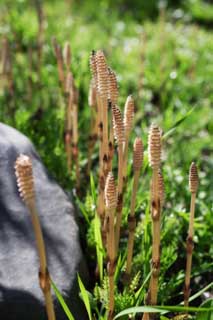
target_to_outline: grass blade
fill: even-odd
[[[100,219],[96,212],[94,220],[94,231],[95,235],[96,251],[98,266],[99,271],[100,279],[102,282],[103,276],[103,260],[104,250],[102,241],[101,230],[101,224]]]
[[[91,312],[91,308],[88,294],[86,290],[82,281],[81,280],[80,276],[78,274],[78,279],[79,287],[81,292],[82,298],[86,308],[89,319],[90,320],[92,320]]]
[[[189,117],[196,107],[195,105],[194,107],[189,110],[183,117],[176,121],[172,127],[163,135],[162,139],[164,140],[174,132],[180,125],[181,124]]]
[[[60,292],[52,280],[51,278],[51,285],[54,291],[56,296],[62,307],[69,320],[75,320],[64,299]]]
[[[131,314],[140,313],[145,313],[143,312],[150,313],[161,313],[165,311],[170,312],[168,311],[179,312],[208,312],[213,311],[213,309],[212,307],[208,308],[192,307],[173,306],[157,306],[153,307],[147,306],[141,306],[139,307],[135,307],[129,308],[123,311],[116,315],[117,316],[113,319],[118,319],[119,317]]]

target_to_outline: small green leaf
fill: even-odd
[[[103,260],[104,250],[102,241],[101,230],[101,224],[100,219],[96,212],[94,220],[94,233],[96,246],[96,250],[98,266],[99,269],[100,279],[102,282],[103,276]]]
[[[91,312],[91,308],[88,294],[86,290],[82,281],[81,280],[80,276],[78,274],[78,279],[79,287],[81,292],[82,298],[86,308],[89,319],[90,320],[92,320]]]
[[[51,284],[58,300],[60,303],[63,309],[69,320],[75,320],[65,301],[63,297],[58,289],[52,280],[51,278]]]

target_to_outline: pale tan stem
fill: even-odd
[[[113,125],[112,116],[111,118],[110,128],[109,141],[109,148],[108,163],[108,170],[109,172],[112,171],[112,165],[114,150],[114,145],[113,140],[114,142],[114,136]]]
[[[132,194],[131,201],[129,220],[129,236],[128,240],[127,257],[126,274],[129,275],[130,275],[131,271],[131,267],[133,254],[134,240],[135,222],[135,211],[136,195],[138,187],[140,172],[138,169],[134,174],[134,178]]]
[[[73,109],[72,124],[73,132],[72,130],[73,140],[73,158],[75,162],[76,180],[76,184],[78,190],[80,187],[80,176],[79,165],[78,148],[78,107],[77,103],[73,103]]]
[[[117,215],[116,220],[115,242],[116,253],[118,251],[120,236],[120,231],[122,220],[122,216],[123,198],[123,144],[119,144],[118,147],[118,202],[116,212]]]
[[[97,211],[102,222],[104,218],[104,181],[103,162],[103,110],[101,101],[100,96],[101,95],[97,94],[98,115],[99,125],[99,139],[100,143],[99,150],[99,189],[98,200]]]
[[[27,205],[29,209],[33,226],[35,235],[37,248],[40,262],[40,267],[39,278],[40,286],[43,292],[45,300],[46,309],[48,317],[48,320],[55,320],[55,315],[53,302],[51,294],[51,289],[49,273],[47,268],[47,264],[45,248],[42,232],[39,220],[37,211],[34,200],[31,200]]]
[[[189,227],[187,240],[186,247],[187,252],[186,269],[185,278],[184,297],[184,305],[186,308],[189,304],[190,288],[191,269],[192,267],[192,256],[194,244],[193,245],[194,226],[194,220],[195,206],[196,194],[194,191],[191,195],[190,215]]]
[[[54,320],[56,319],[55,315],[53,302],[51,294],[51,292],[49,289],[45,294],[45,302],[47,311],[48,319],[49,320]]]
[[[196,193],[192,193],[191,196],[190,212],[190,218],[189,225],[188,236],[192,238],[193,238],[194,234],[194,219],[195,207]]]
[[[98,133],[97,128],[98,126],[97,121],[97,111],[95,108],[95,106],[92,106],[91,109],[91,116],[90,133],[89,139],[88,154],[88,158],[87,171],[87,175],[89,175],[91,170],[92,162],[92,157],[93,151],[97,138]]]
[[[44,241],[43,239],[42,232],[39,220],[38,215],[34,201],[31,201],[28,205],[30,213],[33,226],[35,235],[37,248],[39,257],[40,265],[40,271],[43,273],[41,274],[45,274],[47,267],[47,263],[45,249]]]
[[[115,250],[115,232],[114,223],[115,209],[113,208],[108,208],[106,212],[107,218],[108,216],[109,222],[107,248],[109,261],[108,265],[109,283],[109,308],[108,319],[113,319],[114,305],[114,282],[115,262],[116,255]]]
[[[150,301],[151,305],[156,305],[157,303],[158,282],[160,267],[160,210],[160,203],[158,185],[158,169],[154,168],[153,169],[153,188],[152,209],[152,232],[153,236],[152,253],[152,272],[150,284]]]
[[[71,171],[72,161],[72,150],[71,146],[72,142],[72,125],[73,119],[72,121],[73,113],[73,109],[71,93],[69,93],[67,111],[66,122],[66,136],[65,141],[66,145],[67,163],[68,170],[69,172]]]
[[[129,135],[126,135],[124,144],[123,157],[123,179],[125,185],[126,183],[127,170],[128,158],[128,149],[129,139]]]
[[[106,179],[108,172],[108,146],[109,148],[108,141],[108,103],[107,99],[102,98],[101,100],[103,113],[103,164],[103,170],[104,176]]]
[[[109,307],[108,320],[112,320],[113,319],[114,307],[114,274],[109,276],[109,290],[110,294],[109,299]]]

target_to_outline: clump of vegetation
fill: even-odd
[[[211,59],[213,47],[211,32],[198,25],[189,22],[189,12],[195,12],[195,6],[184,12],[183,7],[168,10],[161,5],[158,19],[152,22],[145,19],[142,24],[125,12],[121,20],[120,12],[129,5],[112,10],[108,1],[102,1],[98,8],[92,4],[48,3],[34,8],[24,0],[11,5],[9,0],[1,6],[2,24],[0,30],[2,41],[1,57],[0,116],[3,121],[17,128],[28,135],[36,145],[45,164],[65,189],[73,191],[74,199],[80,209],[86,224],[87,254],[93,280],[96,265],[94,288],[89,295],[79,280],[82,296],[91,302],[87,307],[89,318],[105,319],[121,312],[120,316],[127,319],[130,313],[134,319],[141,318],[140,313],[144,313],[144,318],[153,317],[156,310],[162,319],[172,318],[175,312],[182,312],[195,319],[199,319],[199,309],[186,309],[190,300],[198,308],[205,295],[210,298],[212,260],[211,231],[212,226],[211,211],[212,194],[211,190],[212,164],[210,157],[213,128],[212,119],[212,78]],[[195,158],[199,169],[199,191],[196,195],[196,216],[192,224],[195,195],[192,191],[193,203],[190,216],[188,212],[189,195],[186,178],[189,165]],[[187,264],[185,276],[185,236],[190,221],[190,238],[193,224],[196,232],[193,238],[196,249],[193,253],[193,264],[191,269],[192,251],[187,243]],[[142,137],[144,146],[143,167],[137,166],[135,152],[132,160],[131,152],[135,136],[138,145]],[[107,203],[107,180],[113,181],[111,171],[117,182],[117,191],[109,194],[116,197],[116,210]],[[155,126],[151,127],[148,149],[148,129],[154,120],[163,130]],[[158,132],[157,140],[151,138],[152,129]],[[151,144],[157,153],[153,159]],[[152,308],[158,303],[164,310]],[[155,3],[153,9],[149,12],[159,11]],[[102,50],[91,51],[95,48],[104,48],[105,56]],[[156,148],[163,143],[162,152]],[[189,285],[193,291],[189,299]],[[89,59],[92,79],[89,74]],[[149,166],[149,161],[152,168],[152,178]],[[130,311],[124,309],[134,307]],[[185,289],[183,294],[184,277]],[[110,25],[108,18],[110,12]]]

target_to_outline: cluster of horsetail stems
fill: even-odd
[[[79,189],[80,187],[80,176],[78,156],[78,91],[76,87],[74,82],[74,78],[73,74],[71,70],[71,51],[70,44],[67,42],[65,43],[63,51],[61,47],[54,37],[53,42],[53,46],[57,62],[58,74],[61,91],[64,98],[65,105],[66,109],[65,122],[65,146],[67,158],[67,167],[69,172],[71,172],[72,164],[72,157],[75,164],[76,182],[76,188]]]
[[[39,283],[44,295],[47,314],[48,316],[48,320],[55,320],[55,315],[53,302],[51,294],[51,285],[49,272],[48,272],[46,255],[44,241],[40,224],[36,204],[35,193],[33,173],[32,163],[30,158],[25,155],[20,155],[17,159],[15,165],[15,172],[17,180],[17,184],[19,191],[20,195],[29,211],[31,218],[35,236],[38,254],[40,262],[39,277]]]
[[[186,266],[185,280],[184,293],[184,307],[188,307],[189,303],[190,289],[190,281],[192,262],[192,254],[194,245],[193,241],[194,229],[194,225],[195,205],[196,195],[198,188],[198,174],[196,164],[193,162],[190,167],[189,176],[189,187],[191,194],[190,215],[189,224],[188,235],[186,241],[186,249],[187,253]]]

